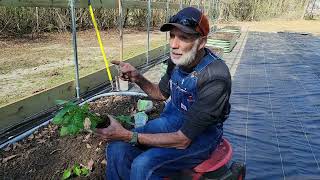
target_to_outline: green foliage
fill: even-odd
[[[103,120],[98,116],[94,114],[89,111],[89,106],[87,103],[82,106],[79,106],[71,102],[65,102],[59,101],[64,104],[64,108],[57,113],[52,122],[57,125],[61,126],[60,133],[61,136],[70,135],[75,135],[81,131],[85,128],[84,125],[85,120],[87,117],[90,121],[90,125],[89,123],[91,129],[96,128],[97,124],[103,122]]]
[[[62,178],[62,180],[65,180],[70,178],[74,176],[88,176],[90,172],[90,170],[86,167],[80,166],[79,164],[75,164],[72,168],[68,168],[65,170],[64,171]]]
[[[87,103],[82,106],[78,106],[77,104],[71,102],[63,101],[59,100],[61,101],[57,101],[57,104],[64,105],[63,109],[58,112],[53,119],[52,123],[61,126],[60,131],[60,136],[72,135],[76,135],[77,134],[85,129],[86,129],[85,124],[88,123],[89,127],[89,129],[95,129],[99,123],[103,123],[105,121],[104,120],[100,118],[100,117],[89,111],[89,106]],[[135,125],[133,124],[131,116],[120,115],[120,116],[115,117],[116,120],[126,127],[131,127],[129,126]],[[85,122],[86,120],[87,118],[89,122]]]
[[[223,1],[219,3],[219,7],[217,13],[213,13],[219,16],[219,19],[227,21],[234,20],[246,21],[255,20],[262,20],[272,18],[289,18],[296,19],[300,18],[303,13],[305,5],[309,2],[306,0],[229,0],[227,1]]]
[[[63,177],[62,175],[62,180],[66,180],[66,179],[70,178],[71,174],[71,169],[67,168],[69,169],[64,170]]]
[[[81,175],[86,176],[88,176],[90,172],[91,171],[87,168],[84,168],[84,166],[81,170]]]
[[[133,124],[131,116],[119,115],[121,116],[117,116],[115,119],[119,122],[124,125],[134,125],[134,122]]]
[[[79,165],[75,165],[73,169],[74,174],[78,176],[80,176],[82,171],[81,170],[80,166]]]

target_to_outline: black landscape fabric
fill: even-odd
[[[232,111],[229,118],[224,125],[225,131],[225,137],[230,140],[234,151],[233,160],[245,162],[247,166],[247,174],[246,179],[320,179],[320,74],[320,38],[310,35],[302,35],[298,33],[271,33],[249,32],[248,39],[233,81],[233,91],[231,99],[232,107]]]

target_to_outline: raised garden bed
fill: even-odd
[[[231,41],[236,39],[235,35],[233,33],[225,32],[216,32],[214,33],[207,38],[212,39],[226,41]]]
[[[207,48],[211,50],[214,54],[221,58],[223,58],[224,50],[223,48],[211,46],[206,45]]]
[[[207,42],[206,46],[222,48],[224,51],[224,53],[228,53],[232,51],[232,50],[236,44],[236,40],[237,38],[235,34],[234,33],[224,32],[217,32],[209,36]]]
[[[59,127],[49,122],[49,125],[41,128],[36,131],[31,135],[23,140],[0,150],[0,175],[2,179],[61,179],[65,170],[73,167],[78,164],[80,167],[93,168],[87,176],[74,176],[73,179],[105,179],[105,173],[106,164],[105,155],[105,148],[107,144],[93,134],[88,132],[83,132],[74,136],[65,136],[61,137],[59,134]],[[91,112],[99,114],[104,119],[108,114],[116,116],[123,115],[131,115],[136,109],[135,107],[139,97],[129,96],[108,96],[89,103],[89,108]],[[164,106],[163,102],[154,101],[154,106],[151,112],[148,113],[150,120],[158,117]]]
[[[218,30],[218,32],[224,32],[233,33],[237,38],[240,37],[241,33],[241,28],[238,26],[226,26]]]

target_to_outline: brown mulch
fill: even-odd
[[[0,179],[61,179],[64,170],[76,164],[88,165],[89,162],[93,160],[93,169],[88,177],[73,177],[73,179],[105,179],[105,174],[106,162],[104,154],[105,148],[107,144],[92,134],[84,132],[76,136],[71,136],[59,137],[59,127],[50,123],[49,125],[41,128],[28,137],[21,141],[0,150]],[[111,97],[105,97],[90,103],[90,109],[94,112],[99,114],[105,118],[107,114],[116,115],[131,115],[135,110],[138,97],[118,96],[113,96]],[[149,120],[158,117],[163,108],[163,102],[154,101],[154,109],[149,113]]]

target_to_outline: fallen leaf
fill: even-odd
[[[86,143],[86,147],[89,149],[91,149],[91,145],[87,144]]]
[[[87,168],[91,171],[93,167],[94,163],[94,162],[91,158],[87,165]]]
[[[15,154],[17,155],[12,155],[3,159],[2,162],[5,163],[14,158],[18,156],[20,154]]]
[[[107,163],[107,161],[105,159],[101,161],[101,165],[102,164],[106,165]]]
[[[90,138],[91,137],[91,133],[89,133],[89,134],[85,136],[83,142],[87,142]]]
[[[84,121],[84,128],[85,130],[89,130],[91,126],[91,122],[90,118],[86,117]]]
[[[44,130],[40,133],[43,135],[47,134],[48,132],[48,130]]]
[[[34,139],[34,135],[33,134],[29,136],[28,139],[29,140],[30,140]]]
[[[46,142],[47,141],[43,139],[39,139],[38,141],[37,139],[38,144],[41,144]]]
[[[53,129],[55,131],[60,127],[56,125],[55,125]]]
[[[96,148],[95,152],[97,152],[101,150],[101,148]]]
[[[6,152],[11,150],[11,148],[9,144],[5,149],[4,147],[4,151],[6,151]]]
[[[99,146],[103,145],[102,144],[102,141],[100,141]]]
[[[21,147],[20,148],[24,146],[18,143],[15,143],[17,147]]]
[[[23,146],[18,143],[14,143],[13,146],[12,150],[13,149],[14,151],[17,147],[21,147]]]
[[[43,135],[39,134],[35,136],[35,139],[39,139],[43,137],[41,136]]]

